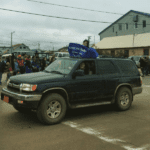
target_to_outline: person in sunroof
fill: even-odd
[[[83,45],[89,48],[89,41],[85,39],[83,42]]]

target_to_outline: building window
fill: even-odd
[[[129,57],[129,50],[124,50],[124,55],[125,57]]]
[[[143,20],[143,28],[146,27],[146,20]]]
[[[138,27],[137,21],[134,25],[134,28],[137,29]]]
[[[125,24],[125,29],[128,30],[128,23]]]
[[[145,55],[149,55],[149,49],[145,49],[143,50],[144,54]]]
[[[111,50],[111,56],[115,56],[115,50]]]
[[[122,30],[122,24],[119,24],[119,30]]]
[[[26,49],[26,47],[23,48]]]
[[[113,28],[113,33],[114,31],[114,26]]]
[[[22,49],[22,47],[19,48]]]

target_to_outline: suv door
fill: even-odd
[[[97,64],[98,70],[97,68],[99,76],[104,76],[104,80],[106,80],[105,84],[106,87],[103,92],[103,99],[106,100],[110,101],[112,99],[116,88],[119,83],[119,79],[121,75],[120,75],[119,71],[115,65],[111,60],[103,59],[99,59],[101,60],[97,60]],[[100,91],[97,92],[100,94]]]
[[[69,86],[69,90],[71,95],[71,101],[75,101],[88,100],[97,100],[98,96],[99,98],[98,92],[98,88],[101,95],[102,95],[104,87],[105,87],[105,83],[104,76],[99,77],[96,73],[95,74],[89,75],[80,76],[76,76],[76,78],[71,81]]]

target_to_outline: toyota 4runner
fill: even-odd
[[[1,99],[6,102],[13,105],[15,109],[21,112],[27,112],[32,110],[36,110],[37,116],[40,121],[45,124],[55,124],[61,122],[65,115],[67,108],[77,108],[93,106],[109,104],[114,104],[118,109],[123,111],[129,109],[133,101],[134,94],[140,94],[142,91],[142,80],[135,64],[131,60],[125,59],[118,59],[112,58],[98,59],[62,58],[55,61],[47,67],[44,71],[35,73],[25,74],[15,76],[11,77],[7,82],[7,87],[3,88],[1,94]],[[83,68],[81,68],[81,63],[83,64]]]

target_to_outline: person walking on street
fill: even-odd
[[[20,55],[18,55],[18,57],[17,61],[19,66],[20,72],[21,74],[25,73],[25,69],[23,57]]]
[[[14,58],[14,75],[15,75],[20,73],[20,69],[16,58]]]
[[[146,74],[147,76],[150,72],[150,60],[148,55],[146,58]]]
[[[41,71],[41,66],[42,68],[40,59],[37,55],[36,59],[36,63],[39,67],[39,71]]]
[[[144,58],[145,64],[144,71],[144,75],[148,75],[148,65],[149,57],[147,56],[145,60]]]
[[[146,65],[146,62],[145,62],[143,57],[141,57],[139,63],[140,61],[140,65],[142,72],[144,78],[145,69],[144,71],[144,69]]]
[[[0,54],[0,86],[2,83],[2,75],[4,72],[5,67],[5,63],[6,62],[2,61],[2,56]]]
[[[5,82],[7,82],[7,80],[11,77],[9,76],[13,75],[12,64],[11,60],[11,56],[10,56],[6,58],[5,71],[4,71],[6,74],[6,81]]]
[[[33,72],[38,72],[39,71],[39,67],[36,62],[36,58],[37,57],[33,56],[32,69]]]
[[[31,59],[30,54],[26,59],[25,70],[26,68],[26,73],[32,73],[32,68],[30,60],[30,57]]]
[[[46,58],[45,56],[42,60],[41,65],[41,71],[43,71],[45,69],[46,65]]]

